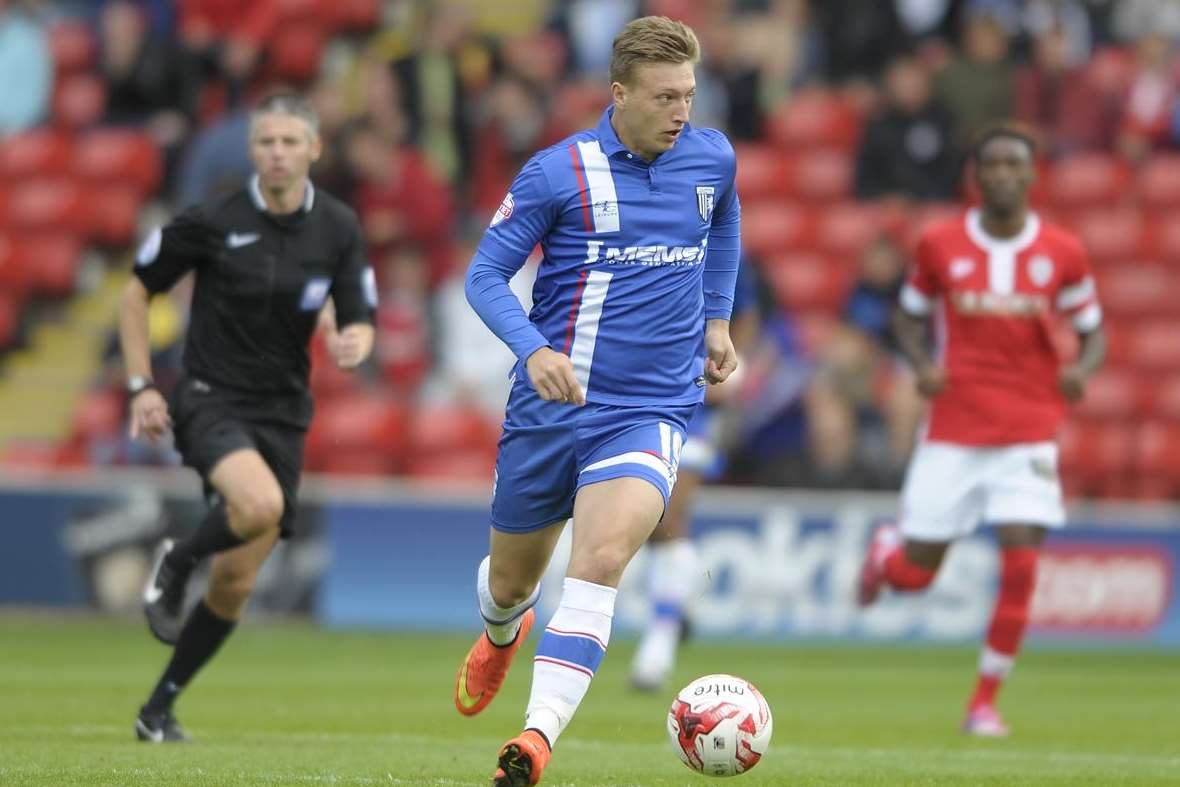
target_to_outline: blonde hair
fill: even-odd
[[[627,84],[633,76],[636,66],[651,63],[667,63],[676,64],[698,62],[700,55],[699,41],[693,30],[683,23],[661,16],[647,16],[630,21],[614,39],[609,72],[610,81]]]

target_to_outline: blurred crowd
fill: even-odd
[[[342,402],[381,400],[407,414],[399,429],[412,432],[434,410],[457,407],[494,425],[502,412],[511,358],[463,302],[462,277],[474,245],[517,169],[535,151],[595,122],[609,100],[606,72],[613,35],[628,19],[647,13],[671,15],[695,27],[703,45],[693,123],[725,129],[739,149],[740,187],[748,218],[747,264],[757,273],[763,331],[747,363],[731,482],[828,487],[893,488],[899,483],[923,409],[895,349],[888,319],[917,229],[925,219],[952,215],[954,202],[970,194],[964,176],[968,143],[981,125],[1017,117],[1040,135],[1047,171],[1059,160],[1093,157],[1133,178],[1139,166],[1180,145],[1180,72],[1174,46],[1180,36],[1180,0],[500,0],[253,0],[0,0],[0,73],[4,75],[0,138],[43,125],[131,127],[154,140],[164,164],[155,199],[169,211],[240,186],[250,173],[245,143],[248,107],[256,96],[284,87],[307,92],[320,113],[326,152],[312,173],[316,183],[356,206],[382,293],[376,358],[359,384],[338,379],[329,368],[315,372],[322,411]],[[176,315],[160,319],[160,377],[174,364],[187,295],[181,288],[169,302]],[[410,472],[406,457],[377,464],[314,455],[315,440],[308,446],[311,469]],[[472,474],[489,473],[487,433],[475,428]],[[104,451],[103,461],[142,460],[124,449]],[[528,298],[527,266],[517,290]]]

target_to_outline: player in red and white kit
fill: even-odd
[[[984,132],[974,150],[975,178],[982,195],[982,208],[969,210],[964,217],[932,227],[921,237],[912,271],[902,291],[895,326],[901,347],[916,371],[918,390],[932,401],[924,435],[911,460],[901,496],[899,526],[884,526],[875,532],[860,577],[859,602],[869,605],[886,585],[898,591],[919,591],[931,584],[952,540],[971,533],[980,522],[995,525],[1002,556],[998,599],[979,663],[979,679],[962,729],[971,735],[1002,736],[1009,732],[995,708],[995,694],[1014,663],[1028,620],[1038,554],[1046,529],[1064,526],[1064,509],[1058,476],[1056,435],[1069,401],[1077,401],[1106,352],[1101,313],[1083,245],[1070,232],[1043,220],[1028,208],[1028,192],[1034,178],[1034,142],[1019,129],[1003,125]],[[1077,361],[1063,366],[1054,347],[1053,326],[1059,314],[1069,319],[1082,339]],[[937,355],[927,351],[926,323],[933,322]]]

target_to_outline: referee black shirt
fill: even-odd
[[[190,268],[197,272],[183,362],[187,374],[235,396],[256,400],[272,419],[305,429],[311,419],[308,346],[327,296],[333,297],[338,327],[372,321],[377,299],[375,278],[365,259],[360,227],[355,212],[338,199],[316,190],[308,180],[303,206],[291,214],[269,213],[254,175],[247,187],[223,198],[190,207],[146,240],[136,256],[135,273],[150,294],[168,291]]]

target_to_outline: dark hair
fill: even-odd
[[[971,158],[975,163],[979,163],[984,149],[988,143],[997,138],[1008,138],[1018,140],[1026,145],[1032,158],[1036,158],[1038,146],[1033,132],[1016,123],[1006,122],[987,127],[977,134],[971,149]]]

